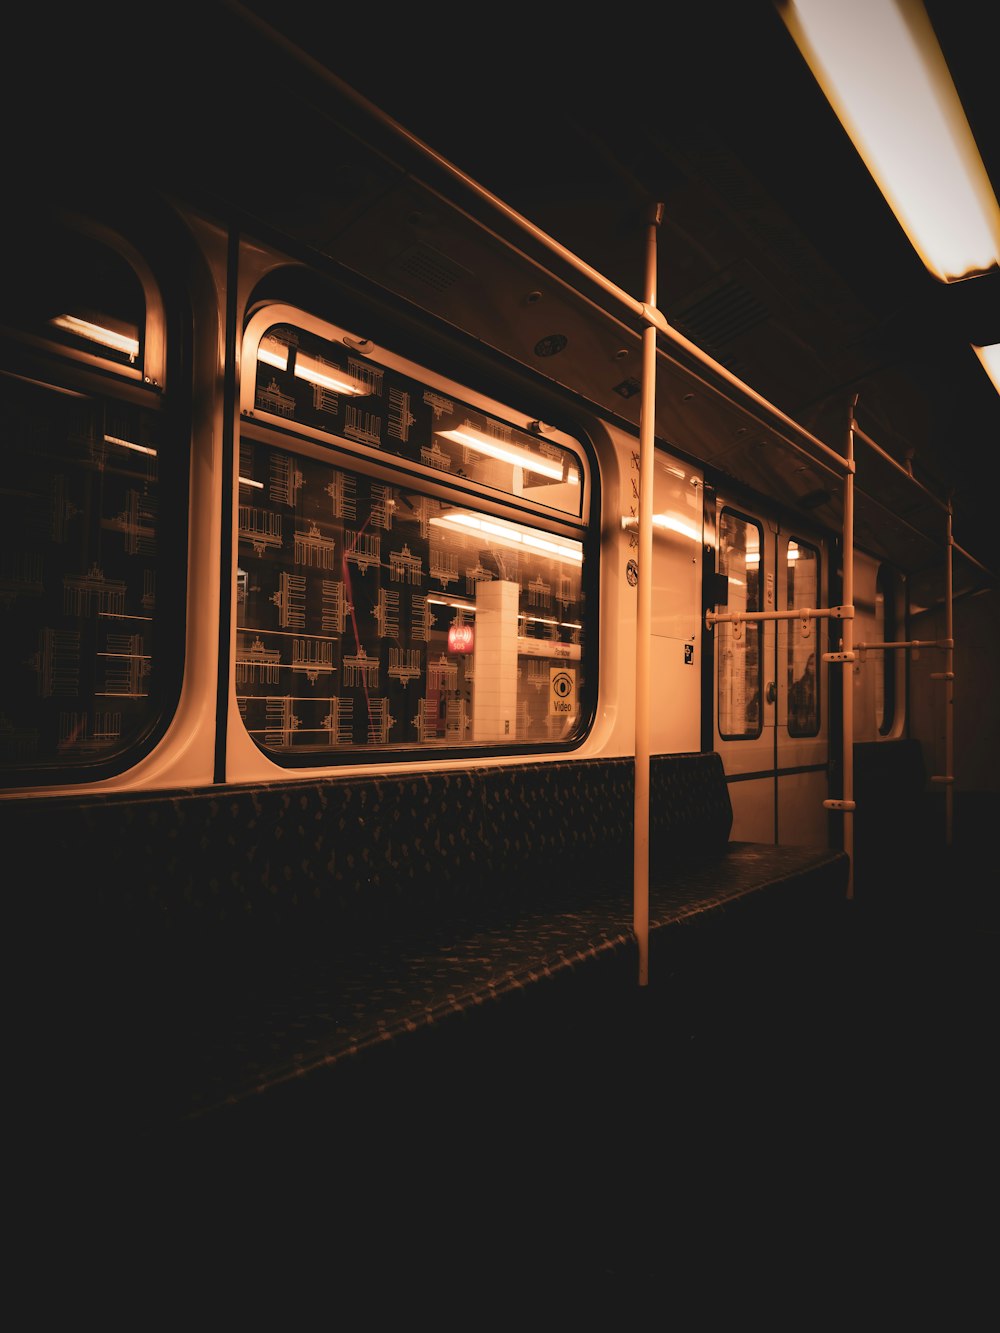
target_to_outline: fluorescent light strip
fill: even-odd
[[[264,487],[262,482],[244,477],[241,474],[238,479],[239,485],[263,490]]]
[[[367,395],[370,391],[361,381],[343,371],[337,365],[298,352],[295,357],[294,374],[299,378],[336,392],[357,396]],[[258,361],[283,371],[288,371],[290,347],[273,336],[266,336],[259,342],[257,354]]]
[[[284,371],[288,368],[289,347],[272,336],[264,336],[258,345],[257,356],[258,361]]]
[[[558,621],[552,618],[541,617],[528,615],[523,613],[518,613],[518,619],[523,621],[527,624],[539,624],[559,627],[574,630],[578,630],[582,629],[582,625],[577,622],[568,622]]]
[[[516,465],[558,481],[564,481],[563,468],[551,461],[540,457],[529,450],[498,441],[478,431],[473,427],[467,425],[453,430],[437,432],[440,437],[457,442],[496,459]],[[579,474],[575,468],[569,468],[564,479],[570,484],[579,485]]]
[[[781,16],[811,70],[926,268],[940,280],[950,282],[986,272],[1000,264],[1000,209],[946,63],[922,4],[907,3],[905,9],[889,0],[777,0]]]
[[[53,325],[74,335],[127,354],[132,360],[138,355],[139,343],[137,336],[124,334],[65,313],[50,320]]]
[[[299,353],[296,357],[294,371],[296,376],[310,382],[337,392],[352,395],[365,395],[370,391],[361,382],[342,371],[335,365]]]
[[[583,556],[582,549],[559,543],[557,539],[540,537],[533,533],[522,532],[470,514],[457,512],[429,519],[430,524],[453,528],[458,531],[468,533],[480,532],[486,537],[518,547],[529,547],[573,563],[582,563]]]
[[[137,452],[155,457],[157,456],[157,450],[147,446],[143,446],[120,437],[116,437],[108,434],[104,434],[103,438],[105,442],[111,444]]]
[[[457,601],[452,599],[427,596],[427,603],[446,606],[468,612],[474,613],[476,609],[475,605],[470,603]]]

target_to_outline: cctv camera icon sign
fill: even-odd
[[[570,716],[576,713],[576,671],[564,667],[550,668],[549,714],[555,716]]]

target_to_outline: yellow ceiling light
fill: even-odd
[[[1000,266],[1000,208],[931,23],[920,0],[775,0],[781,18],[923,263],[934,276],[947,283],[982,274]]]
[[[996,389],[1000,394],[1000,342],[986,346],[973,346],[974,351],[981,362],[988,376]]]

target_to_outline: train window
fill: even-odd
[[[4,445],[4,482],[0,531],[4,651],[0,664],[0,778],[4,786],[95,778],[121,771],[149,746],[179,684],[185,522],[173,522],[165,539],[161,523],[162,471],[178,486],[185,465],[178,451],[165,448],[163,402],[160,394],[137,382],[145,337],[146,287],[127,259],[96,238],[68,230],[33,236],[34,250],[22,252],[10,310],[20,327],[6,329],[11,341],[9,369],[0,376],[0,420]],[[124,372],[117,382],[107,374],[108,363]]]
[[[892,731],[895,720],[897,655],[893,651],[875,650],[882,663],[875,668],[874,683],[876,721],[880,734],[887,735]],[[875,617],[876,621],[876,639],[880,642],[896,642],[899,636],[896,611],[895,580],[887,566],[880,564],[876,578]]]
[[[414,378],[399,360],[376,359],[365,340],[344,335],[338,340],[322,337],[301,326],[277,325],[267,328],[258,343],[255,382],[254,415],[268,414],[312,433],[337,436],[366,451],[388,452],[422,469],[470,482],[578,517],[582,511],[581,462],[572,451],[539,434],[533,434],[458,400],[452,393]]]
[[[384,352],[355,356],[350,346],[297,326],[264,324],[257,357],[253,423],[244,426],[239,465],[236,690],[240,714],[253,741],[279,764],[334,762],[360,750],[407,753],[415,748],[514,747],[569,744],[582,735],[586,632],[584,588],[585,525],[582,515],[590,479],[583,448],[566,437],[540,439],[495,415],[458,402],[453,386]],[[277,415],[284,430],[280,438],[259,423]]]
[[[71,227],[51,223],[34,237],[30,249],[19,249],[18,270],[6,293],[8,315],[19,334],[56,345],[80,359],[109,362],[121,368],[142,369],[147,306],[143,284],[135,268],[120,254],[100,240]]]
[[[801,620],[789,620],[788,625],[788,641],[789,647],[787,667],[788,704],[787,727],[791,736],[812,736],[818,734],[820,722],[819,678],[817,670],[817,623],[814,619],[805,626]],[[820,574],[819,553],[817,549],[801,541],[789,540],[786,555],[786,604],[788,608],[816,608],[820,603]]]
[[[717,627],[722,631],[718,646],[718,723],[720,735],[727,740],[760,736],[762,725],[762,672],[760,622],[744,622],[737,627],[728,622]],[[762,610],[760,568],[763,547],[762,532],[758,523],[724,508],[719,519],[718,555],[719,572],[728,579],[728,612],[750,612]]]

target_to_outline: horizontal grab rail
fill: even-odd
[[[954,647],[954,641],[950,638],[930,641],[913,640],[908,641],[868,642],[855,643],[855,648],[862,650],[868,649],[872,650],[881,649],[907,649],[934,648],[949,649]]]
[[[850,605],[842,605],[826,608],[794,608],[786,611],[760,612],[729,612],[721,613],[708,610],[705,614],[706,628],[711,629],[716,623],[733,623],[736,627],[745,622],[789,620],[801,620],[807,632],[809,623],[812,619],[854,619],[854,607]]]

